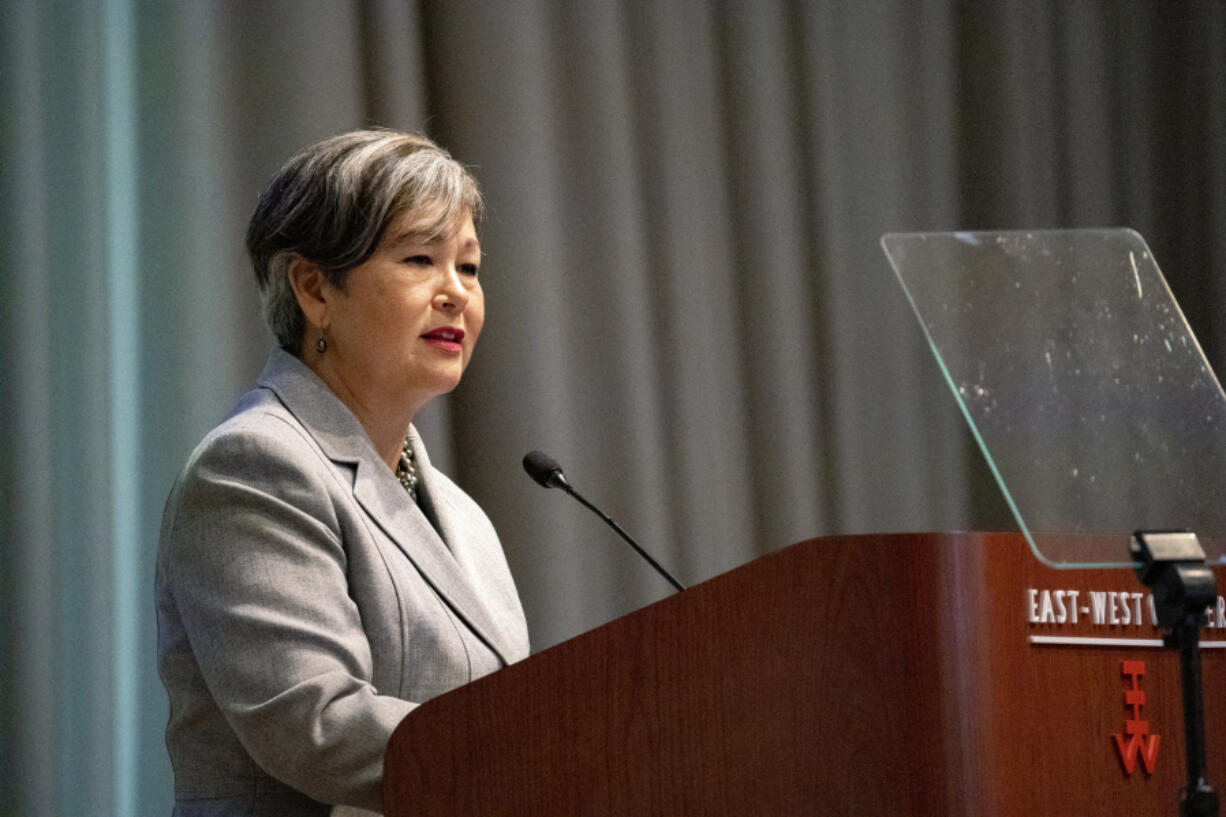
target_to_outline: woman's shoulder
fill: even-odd
[[[198,449],[216,445],[225,445],[248,440],[254,445],[264,444],[276,446],[280,443],[292,445],[310,440],[310,433],[270,388],[258,385],[242,395],[224,419],[203,438]]]
[[[257,387],[244,394],[221,422],[206,434],[189,456],[184,471],[190,470],[201,461],[219,460],[236,464],[259,460],[265,457],[294,457],[308,455],[312,447],[310,434],[270,389]]]
[[[179,475],[171,498],[204,483],[210,484],[236,482],[272,490],[282,490],[325,479],[327,459],[310,433],[270,389],[257,387],[246,393],[221,423],[207,433],[191,453]]]
[[[334,521],[336,496],[343,491],[343,480],[308,432],[269,390],[256,388],[244,396],[225,420],[209,432],[190,454],[169,495],[163,517],[163,549],[176,529],[248,514],[271,516],[290,507],[325,522]]]

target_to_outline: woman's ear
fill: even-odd
[[[288,281],[294,293],[300,308],[309,324],[319,330],[327,330],[329,323],[327,289],[327,280],[318,266],[299,255],[295,254],[290,263],[287,270]]]

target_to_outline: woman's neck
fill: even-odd
[[[349,386],[342,374],[331,365],[326,354],[318,354],[312,349],[303,355],[303,361],[350,410],[361,424],[379,457],[393,472],[397,468],[408,428],[413,418],[425,401],[419,403],[375,395],[359,394]]]

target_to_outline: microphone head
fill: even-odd
[[[545,488],[563,487],[567,484],[560,465],[550,457],[542,452],[534,450],[525,455],[523,459],[523,466],[525,470],[532,479]]]

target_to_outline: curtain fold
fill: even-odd
[[[463,385],[419,418],[433,458],[479,500],[501,532],[539,650],[666,595],[669,588],[581,507],[528,481],[518,462],[534,447],[555,455],[579,490],[605,508],[686,582],[697,582],[796,540],[834,533],[1013,526],[878,245],[882,232],[964,228],[1132,226],[1145,235],[1213,363],[1226,351],[1226,37],[1226,4],[1204,1],[909,2],[902,0],[581,3],[376,0],[290,2],[100,0],[79,4],[10,0],[0,16],[0,174],[3,427],[0,586],[0,815],[167,814],[171,777],[161,740],[166,701],[155,674],[152,573],[162,502],[186,455],[257,373],[270,343],[242,245],[246,221],[265,180],[301,145],[363,124],[427,130],[477,173],[490,205],[482,237],[488,324]],[[132,97],[126,102],[116,71],[131,71]]]

